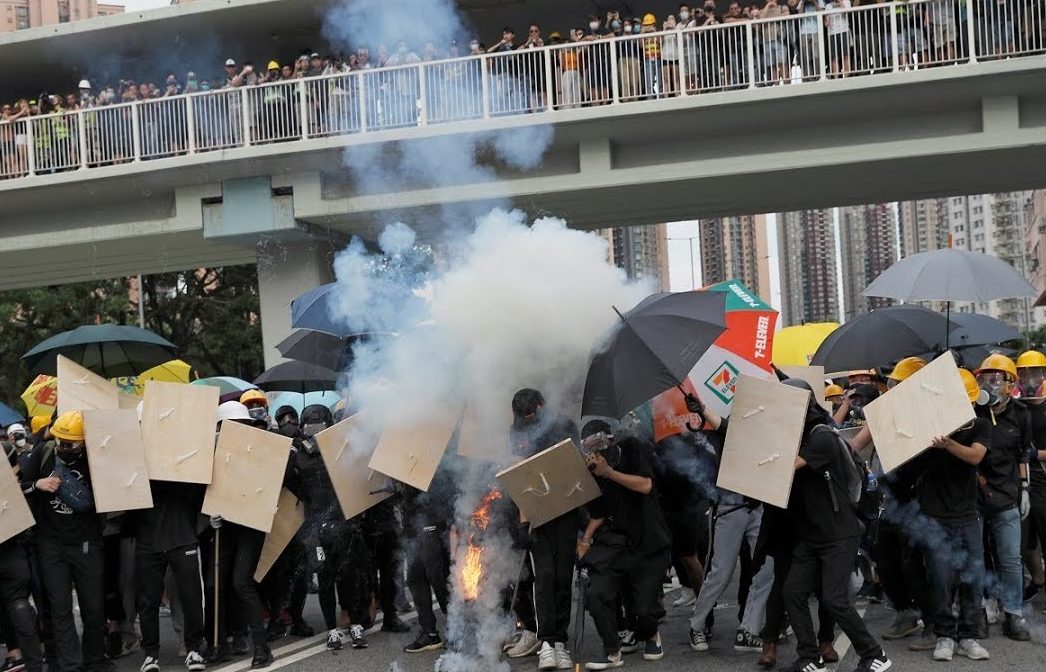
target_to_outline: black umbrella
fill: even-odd
[[[941,335],[956,327],[945,315],[922,307],[907,304],[878,309],[849,321],[828,336],[812,357],[810,364],[824,366],[827,373],[838,373],[853,370],[874,368],[885,365],[903,358],[940,349]]]
[[[22,356],[32,376],[43,374],[56,375],[56,362],[59,354],[106,378],[136,375],[152,367],[170,360],[177,355],[177,347],[153,332],[136,327],[111,324],[82,326],[47,339],[36,346]]]
[[[958,327],[950,333],[949,342],[952,347],[966,348],[970,346],[991,345],[1022,339],[1020,332],[1000,320],[987,315],[970,313],[953,313],[950,318],[952,323]]]
[[[254,382],[263,391],[285,391],[302,393],[331,390],[336,391],[340,374],[330,369],[305,362],[297,361],[290,361],[275,366],[262,373]]]
[[[587,377],[581,414],[619,418],[660,393],[683,382],[697,362],[725,329],[725,292],[698,292],[664,293],[651,295],[626,314],[615,327],[605,348],[594,355]]]
[[[352,359],[352,350],[354,343],[395,336],[390,333],[363,333],[346,336],[337,336],[321,331],[309,329],[299,329],[275,346],[284,358],[310,363],[337,371],[342,371],[347,369]]]

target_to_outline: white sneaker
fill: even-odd
[[[1000,623],[1002,619],[1002,615],[997,602],[995,599],[984,599],[984,607],[986,612],[989,625],[995,625]]]
[[[960,655],[968,658],[971,660],[987,660],[991,657],[989,653],[976,639],[962,639],[959,643],[956,652]]]
[[[683,608],[693,606],[697,602],[697,597],[693,589],[685,587],[680,590],[679,596],[672,602],[672,607]]]
[[[955,649],[955,641],[947,637],[938,637],[933,654],[933,660],[945,662],[953,660]]]
[[[505,653],[510,658],[520,658],[532,655],[537,652],[541,644],[534,632],[525,630],[516,644]]]
[[[159,672],[160,666],[158,659],[151,656],[146,656],[140,668],[140,672]]]
[[[196,651],[189,651],[186,656],[185,661],[185,666],[189,672],[201,672],[206,669],[206,665],[204,659],[201,654]]]
[[[522,635],[522,631],[515,631],[510,637],[506,639],[502,646],[502,652],[506,653],[516,645],[519,641]]]
[[[326,645],[329,650],[340,650],[343,645],[342,633],[337,627],[329,631]]]
[[[538,653],[538,670],[552,670],[557,669],[556,653],[554,648],[546,641],[542,643]]]
[[[561,642],[556,642],[554,648],[556,663],[556,669],[563,670],[569,670],[573,668],[573,662],[569,653],[565,648],[565,644]]]
[[[606,656],[606,658],[602,660],[589,662],[584,665],[587,670],[603,670],[621,667],[623,664],[623,654],[619,650],[617,653]]]

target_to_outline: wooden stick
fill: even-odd
[[[220,559],[219,547],[220,533],[220,527],[215,529],[214,545],[214,632],[213,646],[217,652],[220,648],[219,637],[219,611],[220,595],[219,591]]]

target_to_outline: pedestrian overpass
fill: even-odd
[[[1046,47],[1040,19],[1001,43],[995,25],[1005,17],[967,15],[958,23],[957,40],[949,49],[912,50],[904,38],[918,12],[899,15],[890,4],[815,15],[803,15],[508,53],[430,61],[32,117],[0,131],[0,239],[1,288],[258,261],[264,311],[285,312],[288,299],[329,278],[328,253],[353,235],[372,237],[391,218],[418,224],[425,234],[462,223],[445,221],[447,213],[474,212],[490,205],[510,204],[536,215],[557,215],[584,229],[708,217],[1041,187],[1040,166],[1046,162]],[[475,170],[457,171],[438,154],[476,137],[509,139],[507,153],[531,151],[541,136],[551,137],[538,166],[523,169],[480,142]],[[856,38],[847,44],[805,27],[835,20],[843,15]],[[404,175],[394,157],[424,155],[433,175]],[[286,329],[285,316],[280,327],[266,317],[266,347]],[[791,54],[791,68],[773,67],[777,46]],[[392,166],[387,179],[367,179],[381,165]],[[357,172],[345,168],[345,156],[356,157]],[[673,44],[679,60],[662,57]]]

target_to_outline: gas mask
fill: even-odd
[[[10,437],[12,442],[14,446],[20,450],[24,448],[27,444],[26,434],[15,434]]]
[[[304,436],[310,438],[328,428],[325,423],[308,423],[301,426],[301,431]]]
[[[1022,398],[1042,398],[1044,390],[1043,387],[1046,382],[1046,369],[1040,368],[1024,368],[1020,370],[1020,390]]]
[[[58,441],[55,452],[56,454],[63,462],[68,463],[79,459],[83,453],[84,446],[84,442],[74,442]]]
[[[1004,372],[1000,371],[986,371],[977,375],[977,381],[982,390],[987,393],[990,405],[996,405],[1009,397],[1012,387],[1012,383]]]
[[[581,441],[581,451],[584,456],[599,454],[604,458],[611,467],[614,467],[620,462],[621,454],[620,446],[616,443],[614,435],[608,432],[602,431],[588,436]]]
[[[255,406],[248,409],[248,412],[251,418],[255,420],[268,420],[268,409],[264,406]]]

